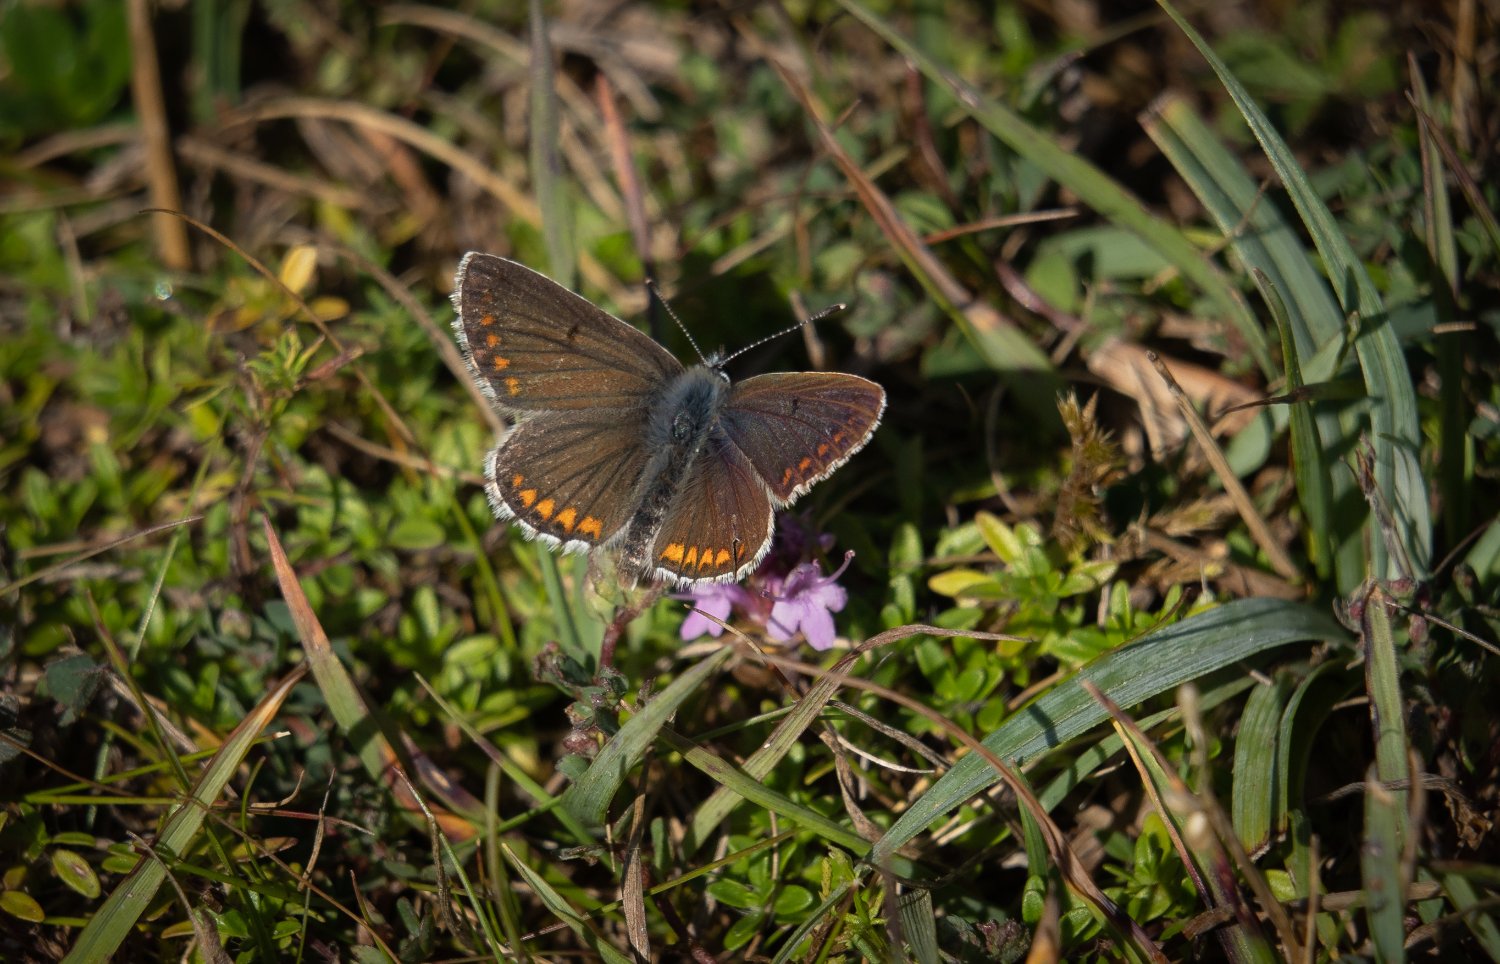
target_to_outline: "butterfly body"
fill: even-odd
[[[632,578],[645,577],[651,570],[650,553],[668,509],[680,492],[684,478],[681,467],[693,464],[710,444],[723,445],[723,432],[718,428],[719,416],[730,388],[728,378],[718,370],[700,364],[688,369],[673,379],[649,408],[646,436],[648,446],[654,453],[643,475],[636,501],[638,508],[622,533],[620,541],[620,569]]]
[[[786,373],[762,375],[734,384],[714,361],[686,368],[652,339],[534,271],[497,256],[471,252],[461,263],[455,285],[456,331],[475,381],[517,424],[486,460],[486,490],[497,517],[514,520],[527,535],[568,551],[617,550],[623,574],[634,581],[649,577],[680,585],[738,580],[754,569],[770,547],[775,508],[789,504],[863,446],[878,423],[886,401],[882,388],[864,379],[839,373]]]

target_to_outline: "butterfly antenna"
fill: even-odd
[[[654,280],[648,277],[645,282],[646,286],[656,302],[661,305],[683,333],[702,362],[707,365],[709,360],[704,356],[691,333],[685,325],[675,313],[668,302],[662,297],[661,293]]]
[[[845,303],[836,303],[822,309],[803,320],[783,330],[762,338],[734,352],[719,362],[719,366],[726,364],[731,360],[760,346],[783,336],[799,330],[806,326],[814,324],[821,320],[847,308]]]

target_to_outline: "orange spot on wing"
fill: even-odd
[[[601,537],[602,529],[601,521],[591,516],[585,516],[578,528],[579,533],[585,535],[590,535],[596,540]]]
[[[514,488],[519,488],[522,484],[525,478],[520,474],[518,473],[513,475],[512,484]]]
[[[495,318],[493,314],[487,313],[482,316],[479,322],[481,326],[486,327],[492,326],[495,322]]]
[[[716,554],[714,560],[715,567],[722,567],[729,563],[731,556],[729,550],[720,548]]]
[[[533,488],[520,491],[518,496],[525,507],[530,508],[537,498],[537,490]]]
[[[682,544],[676,543],[670,543],[662,553],[661,557],[669,561],[680,564],[683,560],[685,548]]]
[[[793,475],[793,471],[791,468],[787,468],[784,473],[781,481],[781,485],[784,486],[788,485]]]
[[[746,551],[746,545],[742,542],[736,540],[735,545],[734,552],[736,560],[743,558]]]
[[[805,472],[811,464],[811,458],[805,457],[798,463],[798,472]]]
[[[535,508],[537,513],[545,520],[550,519],[555,505],[554,500],[549,497],[538,503]]]
[[[687,549],[682,561],[687,566],[694,566],[697,561],[698,551],[696,547],[691,547]]]
[[[558,513],[555,521],[563,528],[565,532],[571,532],[573,527],[576,516],[576,509],[573,507],[567,507]]]
[[[700,571],[705,568],[711,565],[714,557],[714,551],[712,547],[705,546],[702,550],[697,567]]]
[[[518,379],[514,377],[507,377],[505,382],[508,393],[512,396],[518,395],[520,391]]]
[[[492,366],[497,370],[503,370],[509,367],[511,361],[507,358],[496,356],[492,360]],[[507,380],[508,385],[515,380],[513,378]],[[511,394],[516,394],[513,388]]]
[[[500,341],[499,336],[492,332],[486,335],[486,345],[492,348],[498,345]]]
[[[828,443],[820,443],[817,449],[817,455],[820,457],[824,456],[827,452],[829,448]]]

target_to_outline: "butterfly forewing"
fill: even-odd
[[[487,465],[487,491],[498,516],[513,518],[531,535],[559,543],[569,550],[593,548],[605,543],[627,523],[633,508],[632,500],[648,457],[641,441],[644,428],[640,420],[623,413],[552,412],[533,415],[517,426],[491,455]]]
[[[518,413],[597,408],[617,410],[640,408],[665,381],[682,372],[682,364],[649,337],[544,276],[507,259],[476,252],[468,255],[459,266],[453,299],[459,314],[456,326],[475,379],[502,408]]]
[[[750,572],[767,552],[772,536],[773,508],[766,489],[742,452],[723,435],[715,432],[690,466],[674,501],[663,518],[650,553],[656,576],[678,583],[737,580]]]
[[[719,424],[748,459],[780,504],[790,503],[818,481],[826,477],[863,446],[878,425],[885,406],[885,392],[878,384],[849,374],[808,372],[758,375],[734,386]]]

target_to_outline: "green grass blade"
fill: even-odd
[[[1287,774],[1283,767],[1286,758],[1279,752],[1279,734],[1284,708],[1291,688],[1289,680],[1283,675],[1270,685],[1255,685],[1246,700],[1235,741],[1231,796],[1231,821],[1247,852],[1253,854],[1268,843],[1275,824],[1279,801],[1284,800]]]
[[[843,681],[842,673],[829,672],[820,676],[766,739],[739,769],[750,778],[759,780],[767,776],[798,742],[801,736],[816,719]],[[713,829],[738,806],[744,797],[727,784],[722,784],[695,812],[683,844],[684,852],[690,854],[710,838]]]
[[[152,848],[158,854],[179,857],[189,852],[208,814],[239,767],[261,731],[271,722],[296,683],[306,674],[295,670],[263,698],[230,735],[206,767],[187,800],[177,805],[165,822]],[[76,963],[109,960],[154,899],[168,871],[161,861],[144,854],[135,868],[89,919],[64,961]]]
[[[936,922],[930,889],[921,888],[902,895],[898,900],[898,913],[901,927],[913,957],[919,964],[937,964],[941,961],[936,930]]]
[[[1328,614],[1303,604],[1271,599],[1237,600],[1151,633],[1135,643],[1100,658],[1003,722],[983,743],[1000,758],[1022,764],[1083,733],[1106,719],[1107,714],[1080,685],[1085,679],[1093,683],[1123,709],[1223,667],[1275,647],[1299,641],[1344,637],[1344,631]],[[975,753],[963,758],[904,813],[875,846],[872,856],[878,865],[929,825],[999,779],[996,773]]]
[[[1454,908],[1462,917],[1469,929],[1491,960],[1500,960],[1500,926],[1493,910],[1493,900],[1488,901],[1478,893],[1470,880],[1458,871],[1449,870],[1441,875],[1442,885]],[[1489,904],[1490,909],[1486,910],[1483,902]]]
[[[563,895],[556,890],[546,879],[524,861],[507,845],[501,844],[502,852],[515,871],[521,876],[552,913],[568,926],[589,948],[598,954],[600,959],[611,964],[632,964],[631,959],[615,947],[601,934],[590,920],[571,906]]]
[[[683,702],[709,680],[722,666],[735,647],[727,645],[684,672],[628,720],[600,751],[584,774],[564,792],[562,806],[573,816],[590,826],[599,826],[604,822],[608,806],[630,770],[642,757]]]
[[[1378,779],[1390,785],[1406,785],[1410,778],[1409,740],[1405,725],[1405,704],[1400,687],[1400,661],[1388,606],[1390,601],[1383,591],[1376,589],[1365,597],[1362,627],[1364,640],[1366,685],[1369,701]],[[1398,820],[1404,835],[1404,815],[1407,808],[1408,790],[1393,790],[1401,816]]]
[[[1418,458],[1422,442],[1413,385],[1381,296],[1329,210],[1284,141],[1249,94],[1199,34],[1167,0],[1157,2],[1209,62],[1272,163],[1321,255],[1341,306],[1360,320],[1361,331],[1355,343],[1370,402],[1370,440],[1375,449],[1377,489],[1389,503],[1394,520],[1395,558],[1387,551],[1381,529],[1371,520],[1369,531],[1373,573],[1383,577],[1425,576],[1430,565],[1432,536],[1426,488]]]
[[[1403,889],[1401,885],[1402,848],[1400,826],[1406,816],[1401,794],[1385,789],[1372,767],[1365,785],[1365,839],[1360,853],[1365,911],[1376,961],[1393,962],[1404,960],[1404,944],[1405,938]]]
[[[1123,749],[1123,739],[1116,733],[1111,733],[1090,747],[1075,754],[1059,774],[1038,795],[1038,800],[1044,810],[1051,813],[1088,776]],[[1199,711],[1205,713],[1257,684],[1251,679],[1241,676],[1203,690],[1198,697]],[[1157,727],[1180,718],[1179,708],[1174,706],[1140,718],[1137,722],[1142,731],[1149,733]]]
[[[548,261],[548,272],[552,279],[570,289],[574,287],[577,272],[576,259],[572,238],[571,219],[564,186],[561,182],[562,166],[559,147],[559,113],[554,74],[553,55],[540,0],[531,0],[528,6],[530,38],[530,172],[535,189]]]
[[[1426,83],[1413,58],[1411,68],[1411,96],[1422,121],[1418,126],[1423,175],[1425,236],[1432,272],[1431,285],[1440,324],[1453,321],[1459,300],[1460,271],[1458,249],[1445,174],[1444,156],[1434,124],[1424,121],[1436,116]],[[1466,456],[1469,412],[1463,389],[1466,333],[1451,331],[1436,338],[1440,384],[1440,438],[1438,482],[1443,510],[1444,534],[1449,545],[1458,543],[1470,528],[1468,488],[1472,481]]]
[[[1287,310],[1300,356],[1310,359],[1322,345],[1343,338],[1342,314],[1322,274],[1297,233],[1282,217],[1280,209],[1261,195],[1258,184],[1184,99],[1167,95],[1142,118],[1143,128],[1191,189],[1247,269],[1261,269],[1287,300]],[[1331,371],[1316,374],[1313,380],[1326,380],[1334,375]]]
[[[1293,401],[1289,407],[1293,464],[1298,501],[1304,515],[1304,532],[1316,570],[1320,576],[1327,576],[1335,561],[1335,543],[1352,547],[1352,559],[1339,558],[1340,589],[1351,592],[1363,578],[1363,551],[1356,538],[1337,539],[1334,533],[1346,531],[1342,526],[1336,529],[1333,517],[1336,500],[1354,485],[1350,473],[1335,470],[1328,457],[1330,448],[1324,441],[1324,430],[1331,430],[1337,439],[1343,435],[1338,416],[1315,417],[1310,401]],[[1281,337],[1285,370],[1284,393],[1294,394],[1305,386],[1300,360],[1301,353],[1287,309],[1277,289],[1258,268],[1252,273],[1264,299],[1270,308]],[[1358,537],[1358,524],[1348,526],[1348,534]]]
[[[1343,315],[1314,257],[1275,204],[1263,197],[1258,185],[1189,104],[1177,97],[1164,97],[1142,119],[1143,126],[1222,231],[1235,255],[1250,271],[1278,323],[1288,392],[1308,382],[1325,383],[1337,376],[1344,342]],[[1329,453],[1345,450],[1360,433],[1363,418],[1353,407],[1309,404],[1292,406],[1292,438],[1299,499],[1306,517],[1304,530],[1313,546],[1313,559],[1320,577],[1336,567],[1340,593],[1352,593],[1367,575],[1361,526],[1365,510],[1350,473],[1329,465]],[[1293,382],[1293,365],[1310,364],[1305,378],[1299,369]],[[1335,506],[1347,506],[1337,522],[1331,517]],[[1305,428],[1310,419],[1316,422],[1317,432],[1310,436]]]
[[[979,92],[909,39],[879,15],[856,0],[839,0],[839,4],[912,62],[930,80],[949,89],[963,109],[995,137],[1041,169],[1107,219],[1135,233],[1208,296],[1223,315],[1235,327],[1263,372],[1269,375],[1276,373],[1266,336],[1240,294],[1205,253],[1195,246],[1181,231],[1151,214],[1144,205],[1091,163],[1056,143],[1007,107]]]
[[[869,850],[869,843],[851,830],[822,814],[798,804],[728,762],[668,728],[662,728],[661,737],[683,756],[687,762],[738,796],[818,834],[829,842],[845,848],[861,856]]]
[[[772,959],[771,964],[789,964],[800,949],[801,943],[817,928],[828,923],[832,911],[844,900],[846,895],[855,885],[855,881],[846,881],[836,887],[807,915],[805,920],[789,935],[776,956]]]
[[[396,756],[395,750],[335,652],[321,624],[313,612],[269,518],[264,518],[262,527],[268,542],[273,566],[285,601],[301,640],[308,665],[336,723],[351,739],[366,773],[382,785],[390,784],[388,765]]]

